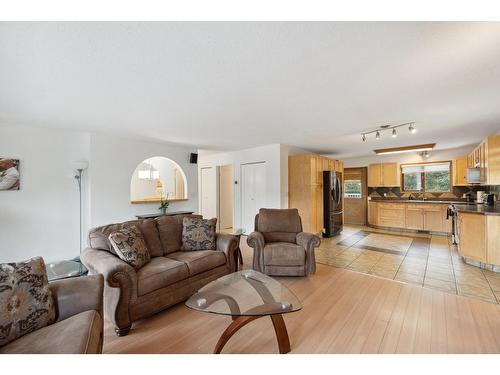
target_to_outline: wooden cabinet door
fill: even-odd
[[[384,203],[380,203],[378,206],[378,225],[388,227],[392,227],[401,228],[405,227],[405,204]]]
[[[418,207],[418,205],[412,205],[408,204],[406,208],[406,228],[410,229],[419,230],[423,230],[424,228],[424,222],[423,209]]]
[[[311,194],[312,194],[312,210],[310,230],[308,230],[312,233],[318,233],[322,232],[324,226],[323,217],[323,188],[320,186],[313,186]]]
[[[458,158],[454,161],[454,174],[453,176],[454,186],[467,186],[467,176],[466,178],[467,172],[468,158],[469,157],[466,156]]]
[[[396,163],[385,163],[381,164],[381,178],[382,186],[388,187],[399,186],[400,186],[398,168],[398,164]]]
[[[424,230],[431,231],[440,232],[444,232],[443,219],[441,206],[437,205],[436,207],[428,208],[424,208]]]
[[[370,201],[368,205],[368,223],[372,225],[378,225],[378,217],[377,206],[377,202],[372,202]]]
[[[311,185],[322,185],[322,161],[318,155],[312,155],[310,160],[311,164]]]
[[[371,187],[377,187],[382,186],[381,179],[381,164],[379,163],[377,164],[370,164],[368,168],[368,186]]]
[[[485,215],[475,214],[468,214],[458,213],[459,248],[459,252],[461,256],[479,261],[486,262],[485,222]]]
[[[329,171],[333,171],[337,170],[335,168],[335,161],[330,159],[328,161],[328,169]]]

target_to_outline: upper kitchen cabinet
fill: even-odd
[[[400,185],[399,167],[398,163],[377,163],[375,164],[370,164],[368,168],[368,187],[399,187]]]
[[[467,156],[463,156],[456,159],[453,164],[453,185],[456,186],[466,186],[468,185],[467,180],[467,174],[468,158]]]
[[[467,160],[467,168],[480,168],[480,184],[485,185],[500,185],[500,135],[496,135],[494,136],[489,136],[468,155]]]

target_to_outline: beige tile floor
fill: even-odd
[[[345,226],[343,232],[338,236],[322,240],[320,247],[316,251],[316,262],[323,264],[343,268],[358,272],[418,285],[451,293],[475,298],[494,303],[500,304],[500,273],[496,273],[473,266],[465,264],[457,252],[456,246],[452,245],[447,237],[434,235],[388,232],[366,227]],[[371,232],[363,236],[361,231]]]

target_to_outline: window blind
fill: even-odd
[[[450,162],[445,162],[447,163],[441,163],[421,164],[417,164],[402,166],[402,174],[417,173],[434,172],[449,171],[450,169]]]

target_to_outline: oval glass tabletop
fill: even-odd
[[[296,311],[302,308],[301,304],[297,297],[285,286],[276,280],[262,273],[252,270],[243,270],[222,277],[209,283],[188,299],[185,303],[187,307],[199,311],[217,314],[236,316],[257,316],[288,313]]]

